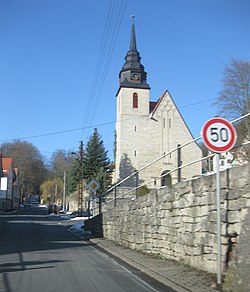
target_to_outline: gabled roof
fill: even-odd
[[[4,176],[3,175],[3,171],[2,162],[2,151],[0,151],[0,177]]]
[[[2,166],[4,175],[8,175],[10,168],[11,167],[13,163],[13,159],[11,158],[2,158]]]
[[[160,104],[163,99],[165,95],[168,91],[166,89],[160,98],[159,98],[157,102],[150,102],[150,113],[152,113],[152,116],[154,114]]]
[[[179,110],[171,96],[169,92],[167,91],[169,90],[165,90],[165,91],[155,104],[153,103],[152,102],[152,107],[154,104],[154,106],[151,112],[150,111],[150,116],[153,117],[153,116],[157,110],[164,98],[167,94],[168,94],[176,110],[180,116],[180,117],[184,123],[192,138],[194,138],[185,120]],[[149,106],[151,106],[150,104]]]

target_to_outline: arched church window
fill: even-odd
[[[171,187],[172,183],[171,176],[169,173],[169,170],[166,170],[162,172],[161,177],[161,186],[166,186]]]
[[[138,94],[137,93],[133,93],[133,108],[138,108]]]

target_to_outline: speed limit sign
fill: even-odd
[[[210,119],[206,122],[202,129],[201,133],[203,140],[204,144],[211,150],[217,153],[221,153],[229,150],[234,146],[237,139],[237,134],[235,129],[231,123],[224,119],[219,117],[218,117]]]

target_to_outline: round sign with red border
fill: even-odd
[[[224,119],[219,117],[218,117],[210,119],[206,122],[202,129],[201,133],[204,144],[211,150],[215,152],[220,153],[230,150],[235,144],[237,139],[237,134],[235,129],[231,123]]]

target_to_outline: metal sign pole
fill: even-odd
[[[221,249],[221,222],[220,185],[220,153],[228,151],[235,145],[237,138],[237,134],[235,128],[228,121],[224,119],[219,117],[215,117],[207,121],[202,128],[201,134],[202,134],[203,141],[207,148],[218,154],[216,154],[216,194],[217,216],[217,284],[221,289],[221,274],[222,270]]]
[[[90,196],[88,199],[88,219],[90,219]]]
[[[220,285],[221,285],[221,217],[220,198],[220,155],[218,152],[216,155],[216,191],[217,211],[217,284]]]
[[[93,179],[92,179],[87,186],[88,186],[89,190],[93,193],[94,196],[92,202],[92,208],[93,214],[91,215],[95,216],[94,212],[95,214],[96,200],[96,192],[100,187],[99,183],[97,182]],[[94,202],[94,207],[93,205]]]

